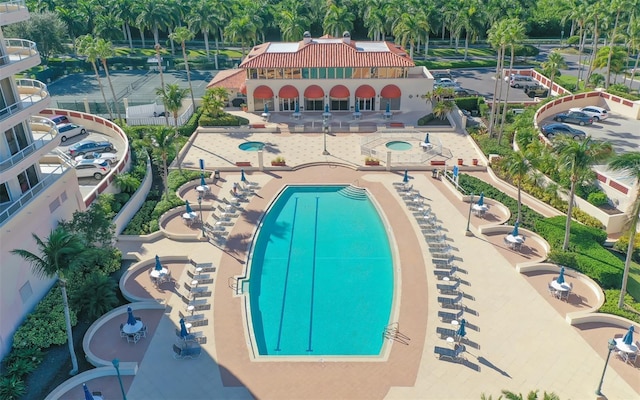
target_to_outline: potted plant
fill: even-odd
[[[372,166],[376,166],[380,164],[380,162],[377,158],[369,156],[368,156],[366,157],[365,158],[365,165]]]
[[[243,112],[244,110],[244,112],[248,111],[248,107],[246,103],[242,103],[241,105],[240,103],[240,106]]]
[[[280,156],[278,156],[272,160],[271,163],[272,166],[284,166],[286,165],[284,157]]]

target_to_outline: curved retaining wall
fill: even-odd
[[[127,202],[116,216],[113,221],[116,227],[116,235],[121,234],[124,229],[141,207],[145,201],[152,185],[153,180],[151,166],[151,161],[147,154],[147,167],[145,176],[140,186]]]
[[[150,258],[148,259],[144,259],[128,268],[126,272],[121,277],[119,283],[119,287],[124,297],[134,304],[139,304],[148,303],[161,304],[156,301],[151,301],[147,298],[143,298],[137,297],[127,291],[125,285],[127,280],[135,273],[142,269],[154,266],[155,264],[155,258]],[[185,263],[190,261],[189,257],[185,255],[179,255],[177,256],[165,256],[159,257],[161,262],[169,263],[178,262],[183,262]],[[139,259],[139,254],[135,252],[135,256]],[[163,304],[161,308],[165,308]]]
[[[69,379],[64,382],[57,387],[45,397],[45,400],[56,400],[61,398],[64,394],[90,380],[106,376],[113,376],[117,375],[117,372],[113,366],[103,366],[105,367],[100,367],[84,372]],[[137,375],[138,363],[134,362],[120,362],[119,366],[120,374],[123,375]]]
[[[84,200],[86,208],[95,200],[98,195],[108,190],[117,192],[113,183],[116,175],[123,171],[129,170],[131,162],[130,148],[128,138],[122,129],[114,123],[101,117],[94,115],[80,112],[61,109],[46,109],[40,113],[44,115],[63,115],[77,119],[81,119],[84,126],[91,130],[97,131],[108,136],[120,139],[124,144],[124,155],[111,170],[103,180],[86,195]]]

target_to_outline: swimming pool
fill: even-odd
[[[382,349],[384,328],[389,324],[393,299],[394,276],[392,255],[388,236],[380,216],[365,191],[349,186],[289,186],[282,191],[265,216],[252,251],[248,287],[250,322],[258,355],[316,356],[379,355]]]

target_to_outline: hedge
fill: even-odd
[[[239,117],[229,114],[225,114],[219,117],[213,117],[209,115],[202,115],[199,119],[198,126],[236,126],[247,125],[249,124],[249,120],[245,118]]]
[[[605,302],[598,311],[601,313],[608,313],[621,316],[637,323],[640,323],[640,303],[635,302],[633,298],[629,294],[625,294],[624,303],[637,311],[635,312],[618,308],[618,302],[620,294],[620,290],[612,289],[604,290],[605,296]]]

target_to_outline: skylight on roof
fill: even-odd
[[[369,52],[389,52],[389,50],[387,46],[384,42],[368,42],[364,41],[366,42],[357,42],[356,44],[356,48],[358,51]]]
[[[299,44],[297,42],[291,43],[285,43],[279,42],[277,43],[271,43],[267,49],[265,53],[293,53],[297,52],[299,48]]]

